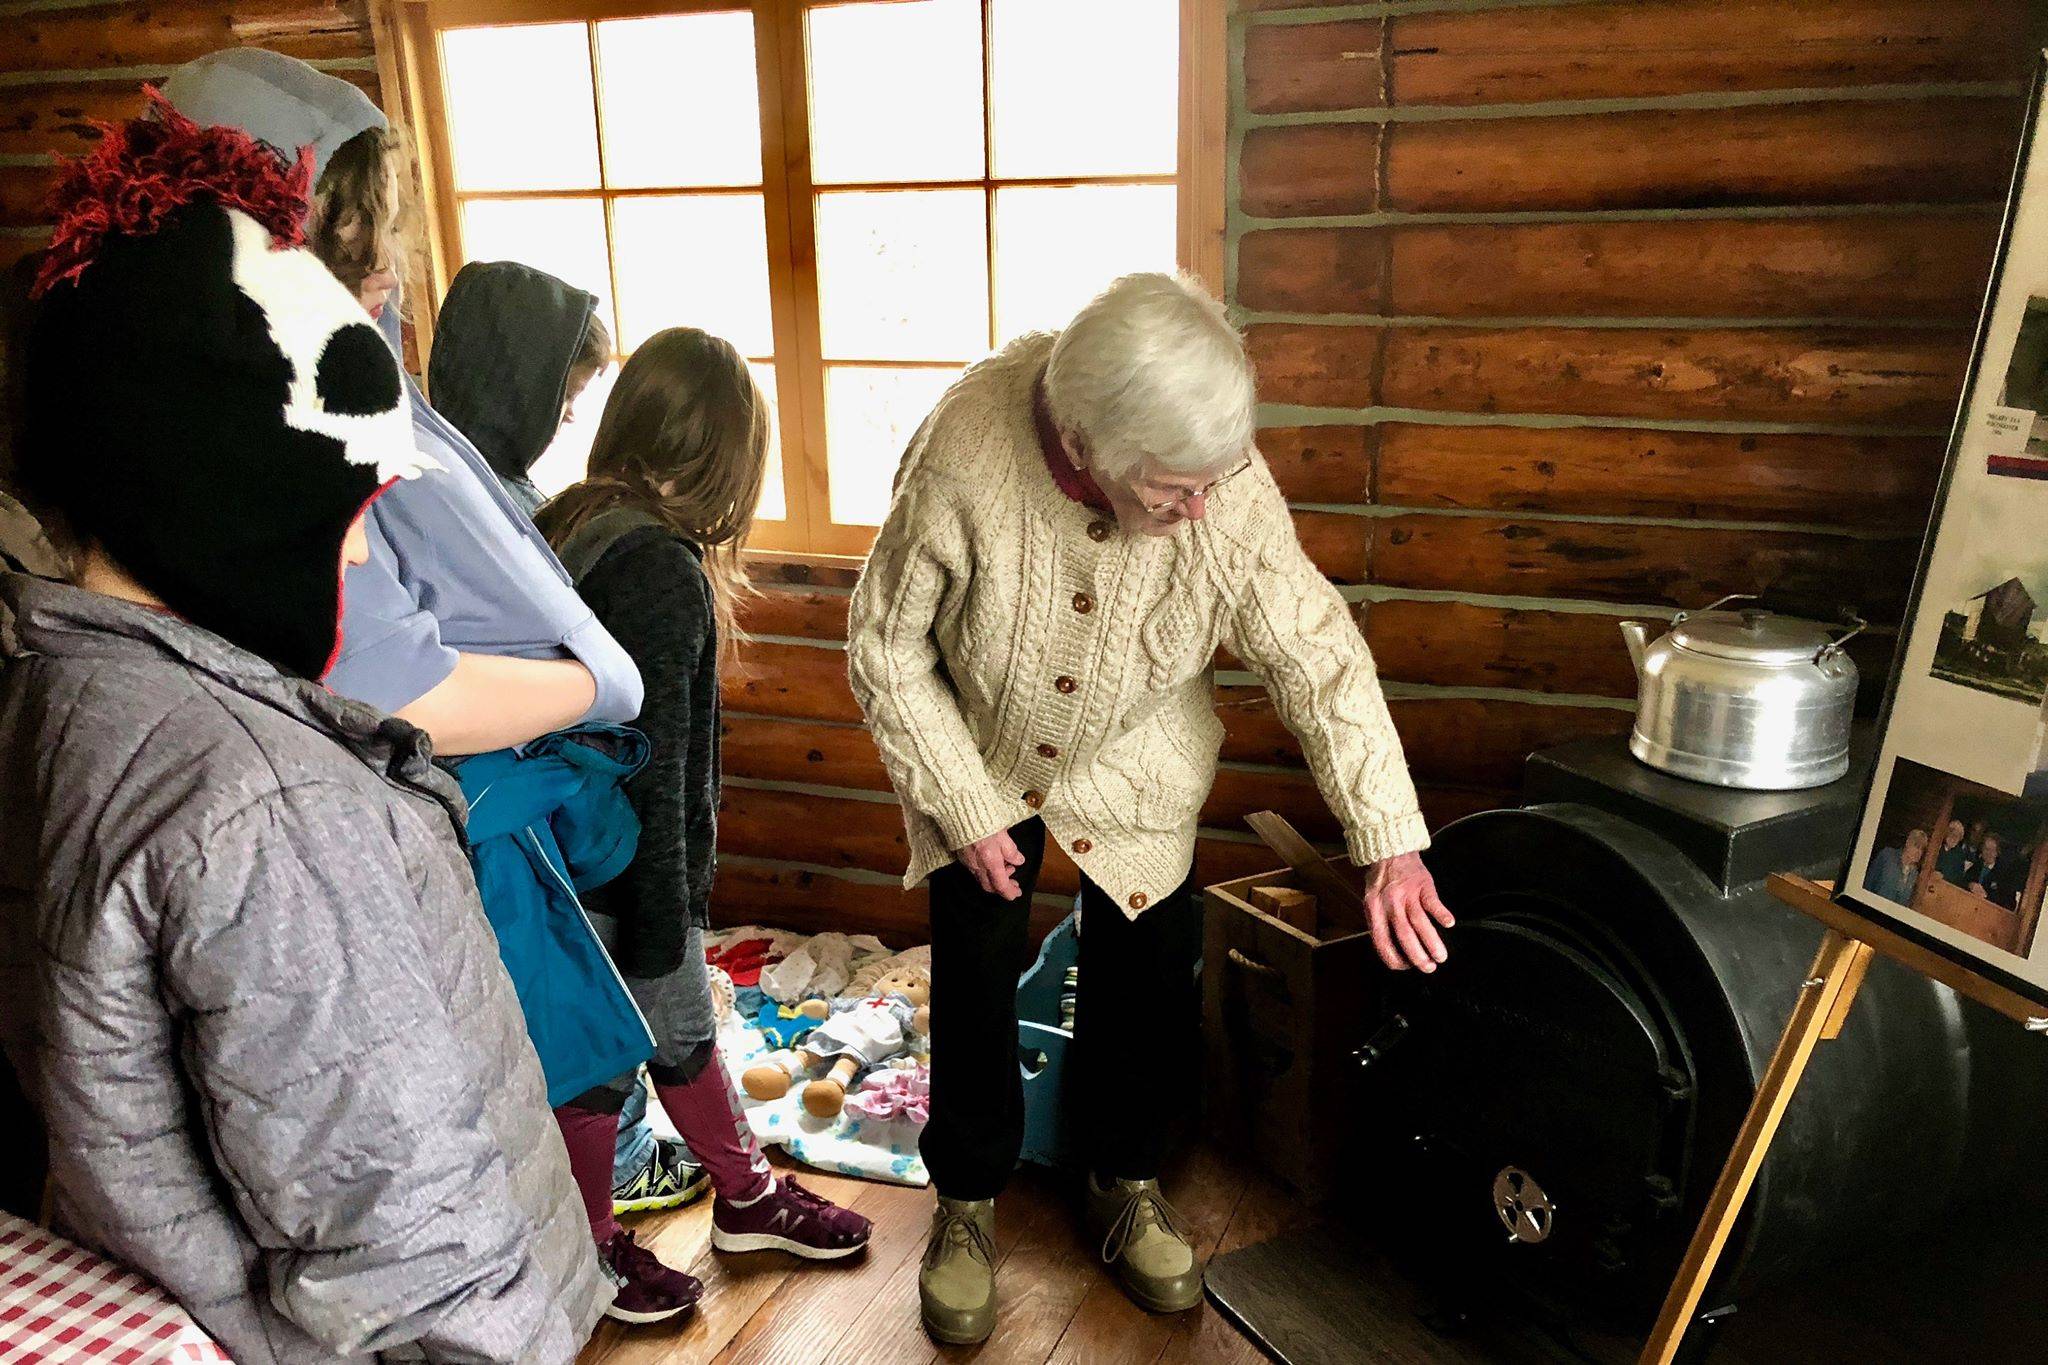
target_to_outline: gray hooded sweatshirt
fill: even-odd
[[[430,763],[417,729],[330,693],[171,615],[47,580],[0,575],[0,595],[15,612],[18,643],[0,670],[0,1040],[46,1122],[59,1227],[161,1282],[240,1363],[391,1359],[569,1362],[611,1298],[546,1100],[541,1071],[481,907],[463,846],[460,790]]]
[[[589,332],[597,298],[544,272],[517,262],[470,262],[457,274],[441,307],[428,375],[436,411],[468,437],[497,475],[509,496],[531,517],[544,500],[528,474],[553,441],[562,422],[570,370]]]

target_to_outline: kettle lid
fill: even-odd
[[[1710,610],[1676,621],[1670,634],[1673,645],[1691,652],[1767,666],[1781,666],[1813,661],[1834,639],[1834,632],[1817,623],[1753,608],[1740,610]]]

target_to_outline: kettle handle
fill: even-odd
[[[1705,607],[1698,609],[1699,613],[1714,611],[1732,602],[1758,600],[1759,595],[1754,593],[1733,593],[1724,596]],[[1677,624],[1690,618],[1695,612],[1688,610],[1676,613],[1673,619],[1673,624]]]
[[[1847,642],[1867,629],[1868,621],[1852,612],[1844,612],[1845,623],[1852,623],[1847,631],[1821,647],[1815,657],[1815,662],[1819,663],[1836,654],[1840,653]]]

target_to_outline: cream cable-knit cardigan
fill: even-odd
[[[1206,517],[1166,537],[1124,535],[1112,519],[1065,498],[1046,470],[1033,419],[1033,394],[1055,338],[1027,335],[968,372],[941,400],[906,452],[889,514],[850,602],[849,676],[904,809],[910,850],[907,887],[952,860],[954,850],[1037,815],[1090,879],[1134,915],[1179,887],[1190,869],[1199,811],[1213,783],[1223,728],[1215,714],[1211,658],[1225,644],[1264,679],[1361,863],[1423,848],[1429,840],[1371,657],[1342,600],[1301,549],[1285,502],[1262,460],[1210,496]]]

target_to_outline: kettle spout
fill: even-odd
[[[1635,621],[1622,621],[1619,627],[1639,680],[1643,671],[1649,640],[1648,630],[1643,623]]]

